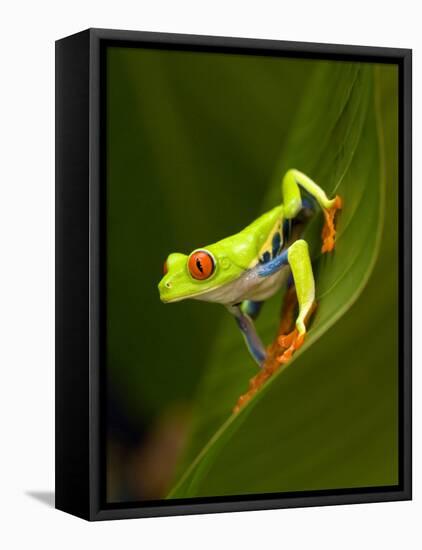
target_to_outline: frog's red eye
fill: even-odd
[[[168,272],[168,267],[167,260],[166,260],[163,265],[163,273],[165,276]]]
[[[188,260],[188,267],[189,271],[193,278],[197,279],[202,280],[209,278],[213,274],[215,267],[214,260],[212,256],[208,252],[201,250],[192,253]]]

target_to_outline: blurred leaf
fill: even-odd
[[[391,237],[397,213],[394,201],[385,202],[386,184],[394,190],[394,161],[398,152],[393,138],[389,142],[389,155],[379,145],[385,142],[382,125],[388,123],[389,135],[394,135],[395,122],[388,113],[397,112],[396,74],[393,69],[376,67],[376,85],[374,90],[374,64],[319,62],[286,145],[262,211],[280,201],[280,179],[288,168],[295,167],[310,175],[331,195],[338,193],[344,198],[344,209],[339,220],[337,247],[333,254],[322,257],[318,254],[320,221],[310,226],[306,236],[313,246],[319,307],[305,345],[284,368],[277,373],[238,415],[232,416],[230,412],[238,396],[246,390],[249,378],[256,372],[231,319],[223,320],[198,395],[190,444],[180,467],[181,477],[170,494],[170,498],[274,492],[386,485],[397,484],[397,332],[396,273],[389,263],[396,258],[396,240]],[[273,299],[264,309],[258,327],[266,342],[271,342],[278,324],[278,301]],[[388,222],[381,239],[386,203]],[[380,246],[382,252],[373,272]],[[386,180],[386,165],[391,169]]]

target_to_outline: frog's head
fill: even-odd
[[[224,250],[213,245],[206,248],[196,249],[189,255],[174,253],[169,255],[164,265],[164,275],[158,286],[162,302],[169,303],[191,298],[201,300],[201,296],[210,291],[218,288],[234,280],[243,272],[243,268],[232,261]]]

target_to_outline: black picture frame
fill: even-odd
[[[98,520],[220,512],[404,500],[411,499],[412,472],[411,445],[411,263],[411,103],[412,53],[409,49],[324,44],[97,29],[89,29],[56,42],[56,508],[88,520]],[[104,53],[107,46],[117,44],[128,47],[159,48],[178,50],[205,51],[320,59],[366,61],[397,64],[399,68],[399,158],[400,327],[399,344],[401,356],[399,373],[400,481],[398,487],[318,491],[303,493],[163,501],[131,504],[106,505],[104,495],[104,423],[102,417],[104,402],[104,378],[101,374],[104,361],[105,209],[102,181],[104,177]]]

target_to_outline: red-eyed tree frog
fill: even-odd
[[[164,265],[164,275],[158,286],[162,302],[169,303],[190,299],[220,303],[226,307],[236,320],[251,354],[260,368],[265,365],[267,353],[255,329],[253,320],[257,317],[263,302],[272,296],[284,285],[293,284],[299,308],[293,331],[279,338],[283,352],[275,358],[280,364],[288,361],[292,355],[303,343],[307,330],[307,322],[315,305],[315,283],[307,242],[301,238],[307,220],[315,213],[317,204],[322,209],[325,219],[322,235],[322,253],[332,251],[335,244],[335,232],[334,220],[336,211],[342,207],[340,196],[329,199],[321,188],[305,174],[295,169],[289,169],[281,182],[282,203],[259,217],[240,232],[210,245],[197,248],[188,255],[177,253],[170,254]]]

